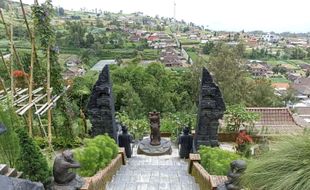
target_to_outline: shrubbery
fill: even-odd
[[[78,138],[80,137],[73,138],[75,139],[70,139],[63,137],[59,136],[61,137],[52,137],[52,143],[53,147],[55,150],[68,149],[74,148],[78,147],[82,145],[82,139]],[[34,137],[34,140],[38,146],[42,149],[44,149],[48,147],[48,142],[47,138],[36,136],[38,137]]]
[[[6,127],[7,131],[3,134],[0,135],[0,153],[1,151],[0,158],[0,162],[2,163],[9,164],[10,167],[15,167],[16,165],[16,160],[19,154],[20,148],[17,135],[14,130],[14,128],[16,128],[22,126],[22,125],[13,108],[9,105],[5,106],[5,105],[0,104],[0,123],[1,123]]]
[[[276,190],[296,190],[309,189],[310,185],[310,134],[303,135],[305,136],[285,137],[280,141],[271,146],[271,150],[258,158],[260,159],[254,159],[249,162],[247,169],[242,177],[242,184],[246,187],[252,189],[256,189],[267,190],[271,189]]]
[[[96,172],[105,167],[110,163],[110,161],[116,157],[118,153],[118,147],[114,140],[108,136],[106,135],[99,135],[92,139],[86,139],[84,140],[85,146],[80,148],[74,149],[74,156],[77,161],[81,164],[81,168],[77,170],[78,174],[84,177],[88,177],[94,175]]]
[[[18,135],[19,139],[19,143],[21,148],[20,153],[20,155],[18,159],[17,169],[23,172],[24,177],[33,181],[41,182],[45,184],[49,181],[51,174],[47,161],[43,154],[41,153],[39,148],[35,143],[31,137],[30,138],[24,128],[18,128],[16,131]]]
[[[226,151],[219,148],[213,148],[205,146],[200,146],[199,153],[201,157],[201,163],[203,167],[207,170],[209,174],[214,175],[224,175],[226,176],[230,168],[230,164],[233,160],[237,160],[241,157],[239,155],[232,152]]]

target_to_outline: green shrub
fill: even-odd
[[[48,164],[46,159],[40,151],[39,147],[37,146],[31,137],[30,138],[24,128],[18,128],[16,131],[17,135],[18,133],[20,147],[21,147],[19,158],[18,157],[17,169],[23,172],[24,177],[33,181],[41,182],[45,184],[49,181],[51,174],[49,167],[48,169]]]
[[[81,168],[76,171],[82,176],[87,177],[94,175],[96,172],[105,167],[110,163],[110,161],[116,157],[118,153],[118,147],[114,140],[108,136],[106,135],[99,135],[92,139],[85,139],[84,142],[85,146],[77,149],[74,149],[74,156],[77,161],[81,164]]]
[[[130,119],[127,113],[123,112],[119,113],[117,113],[117,117],[120,122],[128,127],[129,132],[131,133],[136,140],[141,139],[145,136],[149,134],[150,134],[150,125],[146,118],[146,117],[142,119]]]
[[[19,154],[20,148],[18,141],[19,141],[17,135],[13,129],[22,126],[20,121],[17,116],[14,110],[11,106],[8,106],[0,105],[0,122],[6,126],[7,130],[5,133],[0,135],[0,162],[8,164],[11,167],[16,167],[16,158],[17,160]]]
[[[241,157],[239,155],[232,152],[226,151],[219,148],[213,148],[205,146],[200,146],[199,153],[201,157],[201,163],[203,167],[207,170],[209,174],[214,175],[224,175],[226,176],[230,168],[230,164],[233,160],[237,160]]]
[[[242,177],[241,181],[244,186],[253,189],[270,190],[268,189],[279,190],[296,190],[309,189],[310,185],[310,135],[307,134],[303,136],[287,137],[277,142],[273,145],[271,145],[271,150],[261,155],[258,159],[254,159],[249,162],[247,169]]]
[[[74,139],[70,139],[63,137],[52,137],[52,144],[54,149],[56,150],[67,149],[76,148],[82,145],[82,139],[78,138],[80,137],[75,137]],[[47,138],[45,138],[37,136],[38,137],[34,137],[34,140],[38,146],[42,149],[44,149],[48,147],[48,142]]]

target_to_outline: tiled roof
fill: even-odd
[[[280,88],[287,89],[289,88],[289,83],[272,83],[272,87],[276,88]]]
[[[255,124],[255,129],[261,134],[265,133],[268,134],[296,134],[301,133],[303,132],[303,128],[296,123],[291,113],[288,108],[276,108],[254,107],[250,107],[252,108],[247,108],[248,111],[258,113],[260,117],[259,122],[258,120]]]
[[[303,116],[310,116],[310,107],[299,107],[295,108],[297,114]]]

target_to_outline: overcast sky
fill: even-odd
[[[310,0],[175,0],[176,4],[176,18],[179,20],[183,19],[188,22],[193,22],[200,25],[204,25],[211,29],[220,30],[226,30],[239,31],[243,29],[246,31],[259,30],[281,32],[289,31],[292,32],[310,32]],[[105,11],[117,12],[121,10],[125,13],[130,13],[140,11],[148,15],[153,16],[158,15],[168,17],[173,17],[174,7],[174,0],[53,0],[53,4],[56,6],[60,6],[70,10],[78,10],[82,8],[92,9],[96,8]],[[23,0],[24,3],[32,3],[34,0]],[[39,2],[43,2],[45,0],[39,0]]]

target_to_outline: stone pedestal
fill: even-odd
[[[57,184],[57,183],[53,181],[51,186],[51,190],[79,190],[84,184],[84,179],[81,177],[77,175],[76,178],[69,183],[64,185],[60,184]]]
[[[172,152],[171,143],[169,140],[165,139],[161,139],[160,144],[155,146],[150,144],[150,138],[145,138],[139,143],[137,151],[137,154],[143,154],[151,156],[168,155],[170,155]]]

